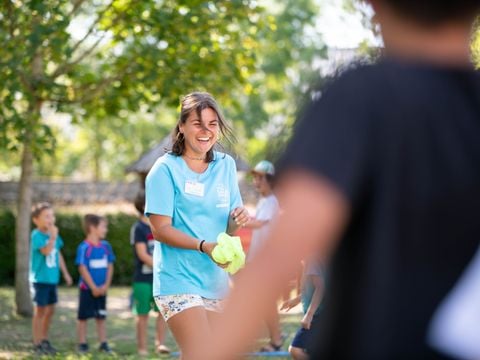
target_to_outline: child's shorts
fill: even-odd
[[[141,282],[133,282],[133,310],[134,314],[139,315],[147,315],[152,309],[156,312],[160,311],[159,310],[152,295],[153,290],[153,286],[151,283]]]
[[[307,354],[312,348],[312,341],[316,339],[313,338],[315,332],[314,328],[319,322],[318,314],[314,314],[311,324],[310,329],[308,330],[302,327],[298,330],[294,337],[292,341],[291,346],[303,349]]]
[[[292,341],[291,346],[293,347],[300,348],[306,351],[307,348],[311,337],[311,330],[308,330],[302,327],[296,332],[296,333]]]
[[[166,322],[173,316],[187,309],[199,306],[204,308],[208,311],[219,312],[223,312],[223,300],[219,299],[207,299],[195,294],[182,294],[178,295],[155,296],[155,301],[160,311]]]
[[[57,303],[58,299],[57,292],[57,285],[53,284],[37,283],[33,283],[31,287],[32,298],[35,305],[38,306],[45,306]]]
[[[79,304],[77,320],[85,320],[91,318],[101,319],[105,319],[107,314],[106,309],[106,296],[94,297],[90,290],[80,290],[79,299]]]

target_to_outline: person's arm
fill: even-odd
[[[67,286],[71,286],[73,282],[70,274],[67,267],[63,256],[61,252],[59,252],[59,262],[60,268],[66,284]]]
[[[314,287],[314,292],[309,306],[301,322],[303,328],[310,329],[312,320],[315,313],[320,305],[323,297],[324,289],[324,283],[320,275],[310,275],[311,277],[312,283]]]
[[[226,233],[230,235],[234,235],[240,227],[244,226],[249,222],[250,216],[247,209],[243,205],[243,201],[242,201],[239,187],[238,182],[236,165],[234,160],[230,156],[229,160],[230,172],[229,180],[230,196],[230,212],[228,220]]]
[[[184,249],[196,250],[200,250],[200,242],[207,239],[197,239],[173,227],[171,223],[171,217],[160,215],[150,214],[149,218],[151,230],[156,240],[171,246]],[[202,246],[202,250],[212,259],[211,253],[217,244],[214,242],[209,242],[205,241]]]
[[[288,311],[299,304],[302,298],[302,289],[304,285],[304,275],[303,277],[304,271],[304,266],[303,262],[301,262],[301,266],[298,268],[301,269],[297,271],[296,284],[296,290],[297,296],[284,302],[281,306],[280,310],[284,310]]]
[[[101,295],[101,293],[99,289],[94,282],[86,266],[80,264],[78,267],[79,273],[83,280],[88,286],[92,293],[94,297]]]
[[[39,249],[42,255],[47,256],[50,254],[55,247],[55,243],[58,235],[58,229],[54,224],[49,230],[49,238],[47,244],[43,247]]]
[[[106,281],[102,288],[103,295],[107,295],[106,294],[111,284],[113,276],[114,270],[114,268],[113,263],[109,263],[108,266],[107,270]]]
[[[348,218],[349,207],[345,197],[327,180],[303,171],[286,174],[278,188],[280,201],[284,210],[284,214],[275,220],[265,245],[254,259],[238,276],[235,286],[227,300],[224,314],[218,321],[213,329],[212,342],[202,346],[196,354],[196,360],[231,359],[245,351],[253,341],[268,310],[280,295],[286,284],[294,275],[300,261],[313,253],[325,254],[327,259],[333,249]]]
[[[283,302],[280,308],[280,310],[284,310],[288,311],[299,304],[301,300],[301,295],[299,295],[295,297],[290,299]]]
[[[151,267],[153,267],[153,257],[148,253],[147,248],[147,244],[144,242],[136,242],[135,245],[135,250],[138,257],[142,262]]]
[[[172,226],[172,218],[168,216],[158,215],[154,214],[150,214],[149,218],[151,230],[153,235],[156,240],[166,244],[170,246],[184,249],[197,250],[199,245],[200,241],[205,239],[197,239],[177,229]],[[205,249],[206,244],[205,242],[202,249]]]

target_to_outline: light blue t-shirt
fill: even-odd
[[[168,153],[158,159],[150,171],[146,179],[146,201],[145,212],[147,216],[154,214],[172,217],[172,226],[177,229],[198,239],[202,239],[208,242],[215,242],[219,233],[226,231],[230,212],[235,208],[243,205],[237,181],[235,162],[230,156],[219,152],[215,152],[214,159],[203,174],[199,174],[191,170],[181,156],[176,156]],[[196,294],[209,299],[220,299],[224,297],[228,289],[228,277],[226,272],[215,264],[207,255],[194,250],[176,248],[156,241],[154,252],[154,272],[153,295]]]
[[[34,229],[31,234],[30,255],[30,264],[29,281],[33,283],[58,284],[60,276],[59,256],[59,252],[63,245],[63,240],[58,234],[55,245],[50,254],[46,256],[41,253],[39,250],[47,245],[50,235],[42,232],[38,229]]]
[[[304,283],[302,289],[302,293],[301,295],[303,312],[306,313],[309,307],[312,300],[315,289],[312,278],[312,276],[317,276],[321,278],[325,282],[325,275],[324,270],[320,264],[310,261],[308,261],[304,273]],[[319,306],[315,311],[316,315],[322,308],[322,302]],[[324,287],[325,289],[325,283]]]

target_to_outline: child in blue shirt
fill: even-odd
[[[36,227],[31,234],[30,259],[30,267],[29,278],[33,295],[34,309],[34,313],[32,321],[32,329],[34,349],[37,354],[55,354],[56,350],[50,343],[48,339],[48,333],[54,311],[54,307],[57,300],[57,287],[59,280],[61,270],[67,285],[72,285],[72,279],[68,271],[63,257],[60,250],[63,246],[63,240],[58,234],[58,229],[55,225],[55,215],[52,207],[49,203],[44,202],[33,205],[32,214],[32,220]]]
[[[319,311],[324,292],[324,273],[320,265],[315,260],[310,260],[304,264],[304,269],[301,284],[301,292],[298,296],[283,303],[281,309],[288,310],[302,302],[304,315],[301,321],[301,326],[295,335],[289,348],[289,352],[294,360],[309,360],[308,350],[312,335],[312,325],[314,322],[315,316]]]
[[[113,264],[115,257],[111,245],[104,239],[107,232],[107,220],[103,217],[91,214],[87,214],[84,218],[84,230],[86,234],[86,238],[77,248],[76,264],[80,272],[79,289],[78,327],[77,325],[79,343],[78,350],[82,353],[88,352],[88,345],[86,340],[87,330],[87,319],[95,317],[100,345],[99,350],[110,354],[112,351],[107,342],[106,335],[105,321],[106,317],[106,295],[113,276]]]

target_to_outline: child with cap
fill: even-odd
[[[279,209],[278,201],[273,191],[275,171],[274,165],[269,160],[263,160],[257,163],[251,171],[254,186],[260,196],[259,200],[256,207],[256,216],[251,218],[246,227],[252,229],[252,238],[247,257],[247,261],[251,261],[256,255],[263,244],[268,234],[271,222],[278,213]],[[270,343],[260,349],[261,352],[279,351],[283,344],[283,339],[279,323],[279,317],[276,305],[270,307],[268,314],[265,318],[265,322],[270,336]]]
[[[270,161],[262,160],[251,170],[254,186],[260,197],[256,207],[256,216],[251,218],[245,227],[252,229],[252,238],[248,254],[248,259],[251,259],[256,253],[261,246],[263,241],[268,233],[270,221],[275,217],[279,210],[279,206],[278,201],[273,191],[275,170],[274,166]]]

